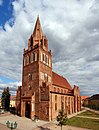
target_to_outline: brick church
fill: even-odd
[[[16,110],[18,115],[25,117],[32,118],[36,115],[39,119],[44,120],[50,120],[48,121],[55,119],[58,114],[59,110],[63,107],[65,112],[69,115],[73,113],[77,112],[81,110],[81,100],[79,86],[78,88],[75,84],[73,90],[72,88],[68,81],[63,77],[52,71],[52,52],[48,50],[48,41],[45,35],[43,34],[39,18],[38,16],[33,33],[30,37],[28,41],[28,50],[24,49],[23,59],[23,63],[22,82],[22,86],[19,86],[17,90],[16,99]]]

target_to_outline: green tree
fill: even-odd
[[[64,109],[62,108],[59,112],[57,117],[58,125],[60,125],[61,126],[61,130],[62,130],[62,126],[64,125],[66,125],[67,119],[68,121],[67,115],[68,114],[64,113]]]
[[[3,108],[8,111],[9,111],[10,103],[10,96],[9,87],[6,88],[5,87],[2,93],[1,102],[2,108]]]

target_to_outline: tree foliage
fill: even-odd
[[[8,111],[10,106],[10,96],[9,87],[6,88],[5,87],[2,93],[1,102],[2,108],[3,108]]]
[[[62,108],[59,112],[57,117],[58,125],[60,125],[61,126],[61,130],[62,130],[62,126],[62,125],[66,125],[67,119],[68,121],[67,115],[68,114],[64,113],[64,109]]]

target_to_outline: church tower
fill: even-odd
[[[52,50],[48,51],[48,41],[45,35],[43,35],[43,34],[39,18],[38,16],[37,19],[33,33],[30,37],[28,41],[28,50],[24,49],[23,60],[23,66],[22,83],[22,87],[21,106],[21,116],[30,117],[28,118],[33,118],[35,114],[39,119],[49,120],[49,90],[52,85],[52,56],[51,51]]]

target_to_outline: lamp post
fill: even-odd
[[[6,123],[7,127],[11,129],[12,130],[17,128],[17,123],[16,122],[14,123],[10,123],[8,120]]]

